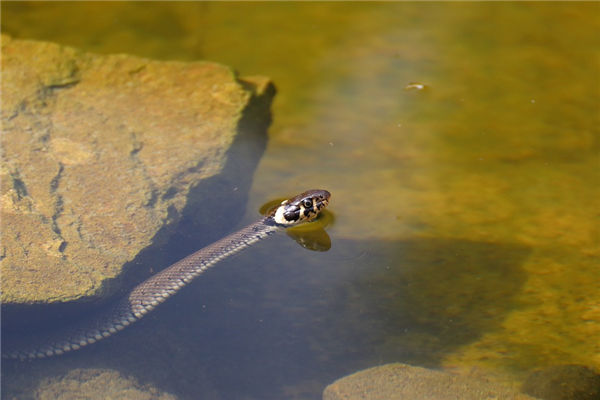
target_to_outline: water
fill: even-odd
[[[315,186],[331,190],[335,223],[327,228],[332,244],[329,252],[307,252],[283,234],[222,263],[140,323],[110,339],[73,355],[32,363],[3,366],[3,393],[26,399],[40,385],[75,368],[110,368],[182,398],[249,399],[317,399],[326,384],[347,373],[391,361],[466,371],[476,368],[510,384],[519,384],[532,369],[556,364],[577,363],[600,369],[600,302],[598,209],[599,143],[598,3],[476,3],[472,4],[356,3],[175,3],[98,3],[2,4],[2,29],[16,37],[50,40],[101,53],[123,52],[161,59],[207,59],[233,66],[243,75],[269,75],[278,86],[268,147],[255,175],[244,222],[253,221],[263,202]],[[422,91],[409,85],[414,82],[425,85]],[[93,13],[94,22],[81,17]]]

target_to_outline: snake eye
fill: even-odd
[[[312,208],[312,206],[313,204],[311,199],[305,199],[304,201],[303,199],[303,204],[305,208]]]

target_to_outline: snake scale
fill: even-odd
[[[143,317],[203,272],[220,261],[285,228],[313,220],[329,204],[330,194],[327,190],[310,190],[284,201],[262,219],[203,248],[173,264],[139,284],[126,296],[112,307],[83,321],[78,325],[59,332],[59,336],[46,338],[22,348],[10,349],[5,353],[3,348],[2,358],[18,359],[22,360],[49,357],[76,350],[117,333]]]

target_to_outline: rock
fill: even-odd
[[[140,385],[135,379],[122,376],[118,371],[103,369],[73,369],[63,376],[47,378],[41,382],[35,392],[35,398],[41,400],[93,399],[152,400],[175,400],[176,396],[161,391],[149,385]]]
[[[342,378],[327,386],[323,394],[323,400],[420,400],[481,400],[486,399],[503,400],[533,400],[530,396],[518,393],[507,387],[483,378],[457,375],[445,372],[432,370],[399,363],[393,363],[366,369]]]
[[[522,387],[522,392],[539,398],[545,400],[600,400],[600,375],[588,367],[577,365],[559,365],[540,370],[534,372],[527,378]]]
[[[219,214],[233,217],[218,226],[226,229],[233,224],[249,188],[253,171],[265,147],[270,103],[274,93],[273,85],[264,78],[239,80],[228,67],[208,62],[162,62],[124,55],[95,55],[50,43],[14,39],[2,35],[2,117],[1,212],[2,245],[0,250],[3,306],[57,303],[104,298],[115,290],[114,280],[120,277],[124,266],[161,237],[159,233],[180,220],[185,210],[204,223],[198,231],[219,229],[214,227],[216,205],[220,206]]]

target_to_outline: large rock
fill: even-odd
[[[208,62],[161,62],[124,55],[100,56],[49,43],[17,40],[2,35],[2,109],[1,220],[2,244],[0,249],[2,282],[1,300],[4,306],[41,303],[46,304],[106,297],[117,285],[110,285],[121,275],[123,267],[160,238],[163,229],[180,220],[185,208],[196,217],[206,217],[204,229],[215,222],[213,205],[219,204],[223,215],[235,214],[247,192],[254,168],[264,149],[273,87],[266,79],[239,80],[228,67]]]
[[[504,386],[480,377],[473,377],[457,375],[445,372],[421,368],[399,363],[394,363],[367,369],[342,378],[327,386],[323,395],[324,400],[431,400],[480,400],[484,399],[507,400],[534,400],[534,398],[524,395]]]

